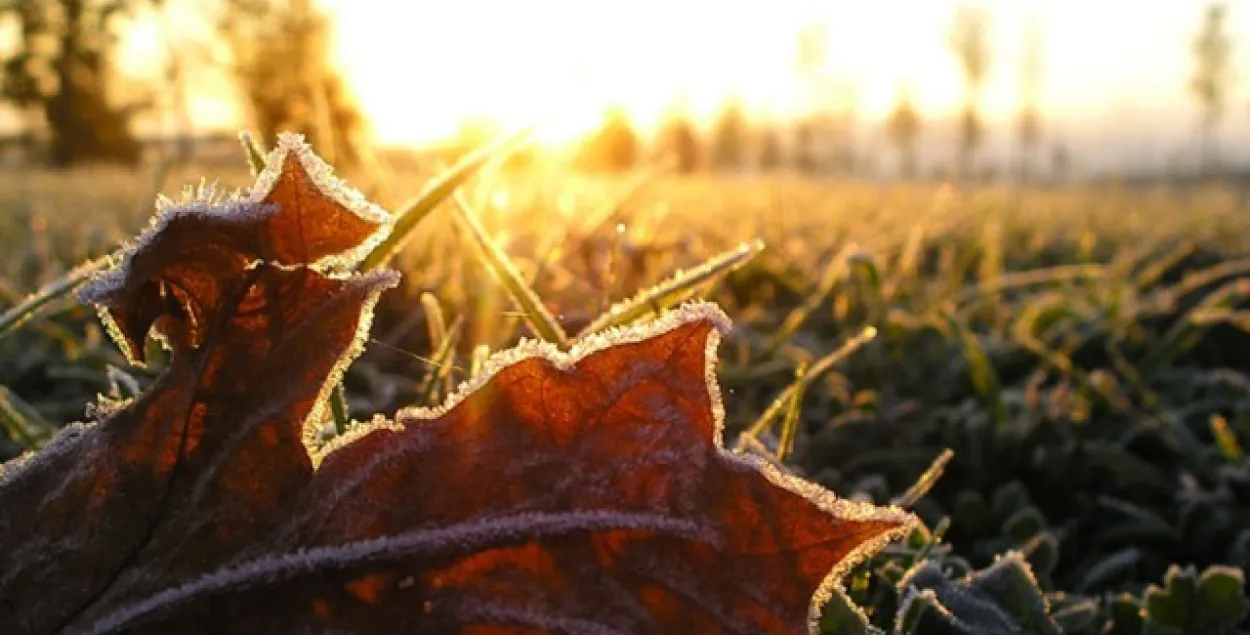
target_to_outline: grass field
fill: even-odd
[[[766,248],[741,266],[661,299],[666,303],[697,295],[720,302],[736,326],[720,351],[730,438],[744,430],[793,468],[842,494],[910,504],[929,527],[858,570],[849,597],[887,631],[899,620],[926,633],[1049,632],[1051,622],[1067,633],[1232,633],[1244,628],[1244,578],[1211,565],[1250,568],[1250,432],[1250,205],[1227,190],[1151,191],[1112,187],[1036,190],[810,181],[789,177],[589,177],[545,172],[524,178],[487,172],[466,188],[483,225],[572,335],[617,302],[749,240],[762,240]],[[372,332],[373,343],[345,380],[347,402],[354,417],[437,400],[468,373],[483,347],[502,349],[529,332],[506,292],[442,209],[422,223],[400,257],[404,286],[384,296]],[[0,174],[0,311],[64,276],[73,266],[108,252],[147,223],[153,194],[198,181],[197,169],[172,171]],[[43,440],[59,424],[81,418],[85,404],[99,393],[128,393],[142,388],[160,368],[129,369],[90,309],[65,296],[0,341],[1,460]],[[377,197],[389,209],[418,193],[431,174],[392,174]],[[1049,603],[1033,602],[1033,581],[1003,572],[1014,549],[1026,559]],[[828,612],[828,633],[868,632],[838,601]],[[971,631],[921,609],[940,603],[956,612]],[[935,591],[918,599],[901,591],[909,568],[916,583]],[[988,614],[1005,615],[1023,631],[991,630]],[[1241,580],[1242,593],[1203,593],[1230,579]],[[243,168],[218,177],[228,186],[249,182]],[[856,347],[829,364],[820,361],[850,343]],[[797,393],[802,409],[774,400]],[[1199,591],[1181,601],[1190,577]],[[769,409],[779,416],[754,426]]]

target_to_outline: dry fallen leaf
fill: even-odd
[[[727,452],[721,440],[722,408],[714,372],[717,345],[729,322],[713,304],[691,304],[643,326],[614,330],[581,342],[569,354],[532,341],[492,358],[484,372],[437,410],[414,409],[358,427],[326,447],[314,447],[310,430],[322,421],[326,393],[361,347],[376,297],[398,280],[392,271],[360,275],[342,273],[388,230],[391,218],[337,181],[297,136],[283,136],[249,196],[226,200],[207,192],[163,207],[153,225],[113,268],[84,288],[129,356],[140,362],[146,334],[153,328],[173,351],[171,365],[151,389],[132,403],[98,406],[95,421],[68,426],[47,448],[0,467],[0,632],[10,635],[101,635],[107,633],[417,633],[482,635],[718,633],[769,634],[815,632],[814,618],[844,570],[911,525],[912,517],[900,511],[841,500],[758,459]]]

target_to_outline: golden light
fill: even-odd
[[[708,118],[730,94],[739,96],[754,110],[784,114],[796,104],[793,68],[795,29],[803,23],[805,8],[795,1],[771,6],[649,0],[627,3],[578,2],[539,0],[520,3],[473,0],[451,3],[390,3],[383,0],[326,0],[325,5],[336,16],[341,64],[370,115],[378,135],[389,140],[418,142],[452,134],[464,118],[485,119],[508,127],[540,122],[542,139],[550,143],[567,142],[596,127],[608,105],[623,107],[643,130],[653,127],[669,109],[684,108],[697,117]]]
[[[864,121],[880,121],[893,106],[901,85],[909,86],[917,106],[929,117],[946,117],[958,111],[964,98],[963,78],[946,44],[946,30],[960,0],[784,0],[728,2],[713,0],[635,0],[631,2],[572,0],[458,0],[451,2],[375,0],[318,0],[334,19],[336,60],[382,142],[421,143],[453,138],[466,122],[486,121],[503,128],[540,123],[540,140],[551,145],[566,143],[595,128],[608,105],[624,108],[644,134],[676,108],[707,124],[728,98],[740,100],[754,117],[786,119],[813,108],[834,109]],[[992,69],[981,96],[982,111],[990,120],[1007,121],[1018,108],[1023,34],[1031,18],[1042,25],[1044,65],[1043,106],[1051,116],[1104,112],[1128,101],[1184,107],[1188,99],[1183,86],[1189,63],[1185,46],[1200,14],[1185,3],[1158,4],[1147,10],[1131,0],[982,0],[991,10]],[[826,30],[827,53],[819,69],[819,86],[797,73],[798,34],[815,22]],[[193,98],[197,121],[226,122],[234,112],[216,84]],[[124,66],[158,63],[158,33],[138,22]],[[203,28],[194,12],[197,0],[184,0],[176,28]],[[1132,29],[1120,28],[1127,14],[1134,16]]]

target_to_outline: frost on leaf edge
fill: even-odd
[[[347,281],[353,286],[366,289],[356,327],[351,340],[325,378],[312,408],[302,424],[302,440],[309,457],[316,457],[315,424],[325,418],[330,396],[335,385],[341,381],[347,369],[363,351],[371,327],[376,305],[382,293],[398,285],[401,274],[391,269],[381,269],[364,273],[330,277]],[[0,462],[0,487],[36,465],[63,453],[85,438],[85,435],[134,402],[133,398],[112,403],[98,401],[87,406],[90,421],[69,423],[59,429],[54,437],[41,448],[27,451],[5,462]],[[96,304],[110,331],[115,327],[104,306]],[[341,293],[352,293],[351,289],[344,289]]]
[[[132,259],[141,251],[152,244],[168,226],[183,218],[198,217],[226,224],[242,225],[260,220],[276,212],[276,207],[256,204],[233,195],[220,196],[215,186],[201,186],[197,191],[185,190],[183,201],[175,202],[162,196],[156,203],[157,211],[150,219],[148,224],[135,239],[124,241],[120,249],[108,257],[109,266],[95,273],[76,293],[78,300],[93,306],[107,333],[132,365],[143,366],[136,356],[139,351],[132,351],[119,325],[111,314],[112,302],[110,296],[124,288],[131,275]],[[158,333],[156,339],[168,349],[165,338]]]
[[[108,257],[110,266],[94,274],[77,292],[77,298],[86,303],[103,304],[109,295],[123,287],[129,276],[131,259],[142,249],[149,246],[168,226],[185,217],[201,217],[228,224],[244,224],[262,219],[277,211],[274,207],[254,204],[232,195],[219,197],[215,189],[201,187],[197,192],[184,194],[184,200],[176,202],[162,197],[156,202],[157,212],[150,218],[148,224],[136,238],[123,241],[121,248]]]
[[[293,155],[308,176],[311,183],[319,192],[361,219],[377,225],[376,229],[366,238],[357,245],[340,253],[326,256],[308,265],[315,268],[330,267],[346,267],[355,265],[384,240],[393,228],[396,217],[380,206],[371,202],[358,190],[336,175],[333,168],[314,152],[301,133],[283,132],[278,135],[276,144],[266,157],[264,169],[257,175],[247,200],[252,203],[262,203],[270,194],[279,181],[287,157]]]
[[[86,432],[90,431],[96,424],[92,422],[74,422],[62,426],[51,439],[41,448],[34,450],[29,450],[5,462],[0,462],[0,487],[4,486],[9,482],[15,480],[19,474],[23,473],[45,460],[65,453],[82,441]]]
[[[375,315],[374,311],[382,293],[398,286],[401,276],[397,271],[390,269],[378,269],[360,274],[351,274],[342,278],[362,286],[369,287],[367,294],[362,302],[355,331],[350,341],[326,376],[311,409],[302,424],[302,441],[311,462],[316,466],[319,453],[317,435],[319,422],[329,418],[327,411],[334,389],[343,379],[348,368],[364,351]]]
[[[279,181],[286,158],[293,154],[317,191],[351,213],[377,226],[373,232],[356,246],[340,253],[326,256],[306,266],[317,271],[329,267],[354,265],[385,239],[393,228],[395,216],[371,202],[359,191],[335,175],[333,168],[317,155],[301,134],[285,132],[279,134],[277,143],[266,159],[266,167],[257,176],[248,194],[222,191],[217,182],[201,182],[198,187],[185,187],[180,201],[157,195],[156,212],[136,238],[123,241],[121,248],[108,258],[109,266],[94,274],[76,293],[80,301],[93,305],[106,331],[131,364],[141,366],[109,310],[108,296],[124,287],[130,276],[130,263],[135,254],[151,244],[171,224],[184,217],[199,217],[230,224],[244,224],[261,220],[279,211],[277,206],[263,203]],[[168,349],[167,344],[158,332],[156,340]]]
[[[775,485],[807,500],[824,512],[837,519],[891,522],[898,526],[856,546],[830,571],[814,591],[808,613],[808,635],[819,635],[823,609],[837,590],[845,591],[842,581],[851,570],[864,562],[889,542],[903,537],[920,524],[917,517],[894,505],[884,506],[839,497],[822,486],[793,474],[759,456],[735,452],[724,445],[725,412],[717,373],[720,339],[732,330],[732,322],[721,308],[713,302],[696,301],[686,303],[650,321],[605,329],[579,340],[566,352],[549,342],[524,338],[513,348],[493,353],[484,363],[481,372],[472,379],[464,382],[439,406],[403,408],[391,420],[377,414],[371,422],[355,424],[310,455],[315,468],[330,454],[375,431],[383,429],[402,431],[408,426],[439,418],[484,386],[505,369],[531,359],[542,359],[563,372],[571,372],[581,360],[615,346],[633,344],[657,337],[691,323],[704,322],[711,324],[705,344],[705,377],[714,425],[713,442],[718,458],[738,467],[757,471]],[[853,610],[862,615],[862,609],[852,604]]]

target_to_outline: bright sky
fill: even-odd
[[[320,0],[335,16],[338,32],[337,60],[371,119],[375,133],[383,142],[420,142],[450,135],[466,117],[482,116],[510,125],[536,120],[553,122],[554,132],[571,134],[591,127],[607,103],[622,103],[644,127],[680,101],[696,114],[710,115],[727,95],[737,95],[758,113],[782,116],[802,110],[809,102],[794,70],[796,35],[805,23],[821,19],[828,27],[827,73],[832,83],[848,91],[861,118],[878,119],[888,111],[901,84],[908,84],[921,109],[934,116],[952,113],[962,100],[962,75],[944,40],[957,4],[956,0],[614,0]],[[991,9],[994,58],[982,103],[990,118],[1008,117],[1017,107],[1024,36],[1029,18],[1037,20],[1043,35],[1043,104],[1051,116],[1082,118],[1142,105],[1191,118],[1190,99],[1184,88],[1191,69],[1190,45],[1205,3],[1176,0],[1005,0],[982,2]],[[1250,49],[1250,4],[1232,3],[1229,19],[1234,42]],[[153,29],[142,24],[128,57],[138,65],[154,57]],[[228,117],[207,89],[197,100],[197,113],[208,120]],[[1250,50],[1235,49],[1235,64],[1250,65]],[[1234,94],[1235,112],[1244,112],[1250,95]]]

